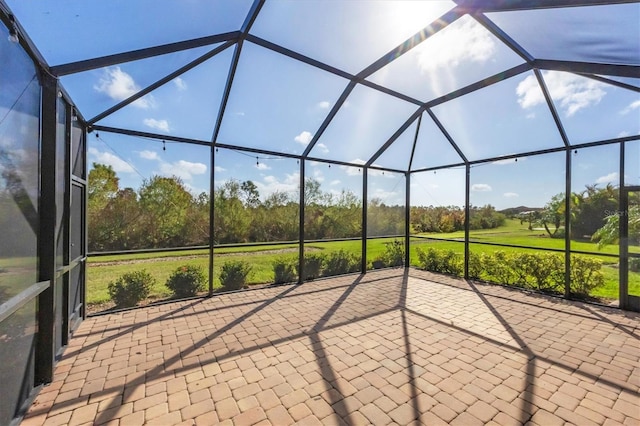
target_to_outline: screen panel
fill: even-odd
[[[0,69],[0,79],[2,86],[0,93],[0,135],[0,231],[3,241],[10,241],[12,244],[0,244],[0,305],[37,281],[38,264],[37,259],[37,241],[39,230],[39,178],[40,98],[41,90],[33,63],[19,45],[8,40],[8,32],[4,26],[0,24],[0,61],[3,65]]]

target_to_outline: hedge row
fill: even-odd
[[[156,285],[156,279],[149,273],[145,269],[122,274],[117,280],[109,283],[108,288],[109,295],[117,307],[130,307],[135,306],[142,300],[147,298],[151,290]],[[185,265],[176,269],[169,278],[165,284],[172,292],[174,297],[178,298],[182,298],[194,296],[205,290],[205,276],[201,266]]]
[[[545,253],[507,253],[503,251],[496,251],[490,254],[484,253],[479,254],[469,253],[469,274],[470,278],[533,289],[550,293],[564,293],[565,281],[565,262],[564,255]],[[602,261],[584,256],[571,256],[570,274],[571,278],[570,290],[575,295],[586,297],[595,289],[604,285],[604,277],[601,270]],[[459,276],[464,276],[464,256],[451,250],[446,251],[429,248],[425,251],[421,248],[417,248],[419,267],[425,270]]]
[[[360,271],[361,257],[353,253],[343,250],[326,253],[313,253],[305,255],[304,264],[304,280],[312,280],[324,276],[331,276]],[[273,262],[274,276],[274,281],[276,284],[296,281],[297,278],[300,274],[297,257],[288,256],[284,256],[277,259]]]
[[[304,281],[311,280],[317,278],[351,273],[360,271],[361,267],[361,256],[345,250],[339,250],[326,253],[311,253],[305,255],[304,264]],[[384,252],[369,265],[368,269],[372,267],[376,269],[380,268],[401,266],[404,265],[405,252],[403,241],[395,240],[385,244]],[[283,283],[295,281],[300,274],[297,257],[289,256],[284,256],[274,261],[273,266],[275,283]]]

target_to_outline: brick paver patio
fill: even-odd
[[[396,269],[311,282],[300,286],[282,286],[156,306],[87,319],[80,327],[55,371],[56,381],[42,389],[22,425],[89,424],[132,425],[140,424],[237,425],[264,424],[414,424],[540,424],[640,424],[640,316],[598,306],[569,302],[494,286],[469,283],[414,270]]]

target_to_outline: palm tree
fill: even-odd
[[[628,214],[628,226],[629,244],[638,244],[640,241],[640,205],[634,205],[629,208],[627,212],[617,212],[614,214],[607,216],[605,225],[596,231],[592,237],[592,241],[598,241],[598,247],[601,248],[607,245],[617,243],[619,239],[619,232],[620,218],[624,213]]]

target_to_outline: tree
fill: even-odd
[[[210,215],[209,209],[210,203],[210,198],[208,193],[202,192],[192,202],[187,211],[187,215],[182,233],[184,240],[184,245],[188,246],[199,245],[205,245],[209,243],[209,237],[210,231],[209,227]]]
[[[540,222],[544,227],[549,236],[553,238],[557,236],[560,227],[564,224],[565,202],[564,193],[560,193],[553,196],[551,200],[545,206],[540,216]],[[552,232],[549,227],[550,225],[554,227]]]
[[[373,198],[368,202],[367,221],[367,236],[386,236],[403,234],[405,221],[404,214],[404,206],[388,206],[382,202],[380,198]]]
[[[256,185],[250,180],[242,182],[240,188],[243,195],[244,204],[246,207],[253,208],[257,207],[260,203],[260,199],[259,192]]]
[[[606,217],[606,222],[604,226],[596,231],[592,236],[592,240],[598,242],[598,247],[601,248],[607,245],[617,243],[619,239],[619,227],[621,214],[617,212]],[[629,244],[640,244],[640,206],[634,205],[628,209],[628,226]]]
[[[139,248],[143,248],[140,241],[140,231],[139,227],[140,217],[140,210],[138,204],[136,192],[131,188],[126,188],[118,191],[116,195],[110,200],[93,220],[90,224],[89,251],[108,250],[122,250]]]
[[[604,226],[610,212],[616,211],[618,206],[619,190],[609,183],[603,188],[599,188],[595,185],[587,185],[585,190],[578,194],[574,194],[576,201],[574,210],[576,215],[572,221],[572,234],[577,237],[591,237],[596,231]]]
[[[521,226],[524,222],[528,222],[528,230],[531,231],[533,230],[533,226],[534,222],[538,222],[540,219],[540,213],[537,211],[527,211],[519,214],[518,216],[520,220],[520,222]]]
[[[231,243],[246,242],[248,239],[249,231],[252,219],[250,213],[246,210],[241,198],[242,198],[241,184],[236,180],[228,180],[221,185],[214,193],[214,235],[216,243]]]
[[[93,163],[93,167],[88,176],[88,207],[89,213],[98,212],[108,203],[110,199],[114,198],[119,189],[119,179],[111,166],[97,163]]]
[[[180,178],[176,177],[169,177],[153,176],[152,178],[144,181],[139,191],[139,203],[144,216],[144,231],[143,235],[146,242],[146,247],[173,247],[182,245],[183,241],[182,232],[186,223],[188,209],[193,201],[192,195],[188,192]]]
[[[89,251],[102,250],[113,248],[112,241],[113,232],[112,225],[107,219],[108,215],[105,214],[105,210],[111,201],[115,199],[119,190],[119,179],[111,166],[97,163],[93,163],[93,167],[88,176],[87,205]]]

